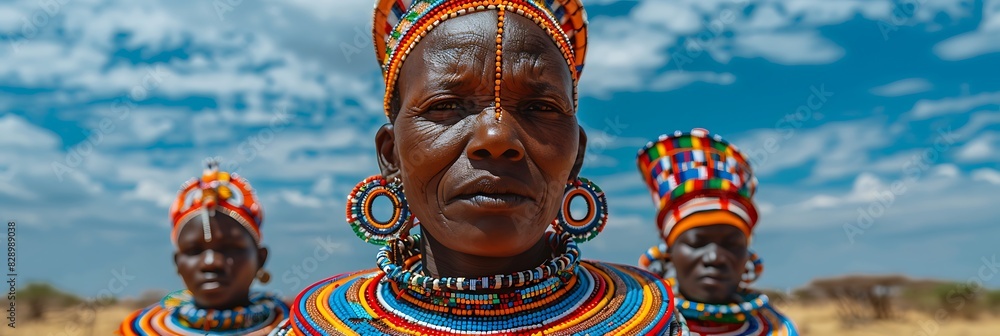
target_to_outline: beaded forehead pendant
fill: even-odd
[[[470,13],[489,10],[496,11],[498,16],[496,36],[494,95],[493,107],[495,120],[499,122],[504,114],[501,99],[504,25],[507,13],[513,12],[531,20],[544,29],[560,49],[573,78],[574,108],[577,101],[577,85],[586,47],[586,15],[579,0],[407,0],[382,0],[376,6],[373,32],[377,56],[382,67],[386,85],[384,100],[384,109],[387,117],[392,118],[390,103],[402,63],[416,44],[429,32],[447,19]]]

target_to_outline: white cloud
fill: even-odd
[[[980,55],[991,53],[1000,52],[1000,30],[995,31],[977,31],[956,36],[935,45],[933,49],[936,55],[944,60],[955,61],[966,59]]]
[[[932,99],[920,99],[913,107],[913,108],[904,114],[905,117],[914,120],[923,120],[942,115],[968,112],[974,108],[994,104],[1000,104],[1000,92],[985,92],[979,94],[945,98],[936,100]]]
[[[805,210],[828,208],[832,208],[847,204],[875,201],[881,190],[888,190],[889,186],[885,185],[877,176],[869,173],[862,173],[855,178],[850,192],[841,196],[834,196],[821,194],[810,198],[797,205]]]
[[[703,28],[703,24],[700,14],[696,12],[691,8],[679,2],[653,1],[643,1],[632,10],[632,17],[639,22],[652,24],[672,33],[679,34],[689,34],[694,33]]]
[[[989,132],[981,134],[979,137],[973,139],[967,143],[960,149],[956,155],[958,159],[964,162],[973,162],[989,160],[1000,160],[1000,150],[995,146],[1000,138],[996,133]]]
[[[932,88],[932,84],[925,79],[919,78],[909,78],[900,80],[881,86],[873,88],[869,91],[873,94],[888,97],[895,97],[914,94],[927,91]]]
[[[757,130],[735,137],[733,143],[737,144],[750,158],[756,173],[761,177],[769,177],[789,169],[806,166],[810,163],[814,163],[809,181],[817,183],[850,175],[867,169],[872,161],[870,151],[888,146],[892,140],[884,130],[884,122],[876,119],[845,122],[831,122],[813,129],[783,130]],[[879,166],[878,170],[892,168]]]
[[[979,111],[977,112],[973,112],[968,122],[959,129],[954,132],[957,137],[963,139],[967,139],[989,125],[1000,124],[1000,112]]]
[[[325,195],[329,194],[333,192],[334,181],[331,175],[324,175],[316,181],[311,190],[312,194],[317,195]]]
[[[977,30],[967,33],[958,35],[941,42],[934,46],[934,53],[943,59],[954,61],[966,59],[977,56],[990,53],[1000,52],[1000,0],[983,0],[982,19]]]
[[[177,188],[168,188],[164,186],[162,182],[145,179],[137,181],[137,182],[134,190],[125,194],[124,198],[150,201],[154,203],[159,207],[163,208],[168,207],[173,200],[174,195],[173,194],[177,192]]]
[[[581,79],[579,91],[583,94],[605,97],[615,91],[636,91],[641,89],[647,78],[659,68],[666,64],[668,60],[665,49],[676,40],[673,35],[665,32],[660,28],[648,23],[638,22],[629,17],[623,18],[599,17],[592,21],[589,32],[587,62]],[[633,10],[633,15],[637,15]]]
[[[311,208],[320,208],[324,202],[320,199],[316,197],[303,194],[303,193],[297,190],[284,190],[280,194],[286,203],[292,206],[298,207]]]
[[[650,91],[671,91],[688,85],[696,82],[700,82],[723,85],[727,85],[732,84],[735,80],[735,76],[730,73],[698,72],[681,71],[669,71],[660,75],[651,82],[650,87]]]
[[[988,168],[982,168],[973,171],[971,175],[974,181],[982,181],[990,183],[996,185],[1000,186],[1000,171]]]
[[[954,165],[947,164],[932,167],[917,174],[893,179],[883,179],[871,174],[860,174],[848,190],[831,190],[824,188],[804,188],[799,185],[768,185],[757,198],[761,202],[775,203],[775,209],[770,215],[762,218],[762,230],[776,230],[855,227],[865,233],[869,230],[898,230],[909,231],[921,228],[959,224],[954,221],[954,213],[963,213],[962,223],[984,223],[1000,216],[1000,209],[991,203],[996,192],[996,185],[988,183],[976,183],[972,181],[987,181],[1000,180],[1000,176],[994,176],[995,171],[984,171],[967,176],[959,173]],[[843,239],[850,240],[846,231]],[[856,235],[852,239],[864,239]]]
[[[57,135],[46,129],[35,126],[23,118],[13,114],[0,115],[0,133],[5,134],[0,139],[0,148],[16,148],[50,150],[62,143]]]
[[[818,33],[809,31],[787,33],[782,32],[751,34],[741,34],[734,38],[734,54],[746,58],[760,57],[777,64],[790,65],[825,64],[833,62],[841,58],[844,53],[843,49],[822,37]]]

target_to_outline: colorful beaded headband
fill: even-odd
[[[213,216],[216,212],[220,212],[234,219],[247,229],[258,246],[262,243],[260,229],[263,219],[263,211],[249,182],[235,174],[219,171],[218,162],[210,161],[201,178],[194,178],[185,183],[170,209],[170,215],[173,227],[171,236],[173,244],[177,247],[177,240],[183,226],[196,216],[200,216],[205,234],[206,241],[211,241],[211,231],[209,225],[209,217]]]
[[[698,128],[686,133],[678,131],[671,135],[663,135],[655,142],[651,142],[639,151],[637,156],[638,168],[651,192],[654,201],[658,208],[657,223],[663,238],[669,245],[678,234],[689,227],[720,221],[740,227],[748,236],[757,222],[758,213],[752,199],[756,189],[757,183],[747,158],[737,147],[725,141],[718,135],[710,136],[707,130]],[[722,214],[706,217],[705,211],[724,210]],[[684,220],[702,216],[699,220],[691,220],[691,225],[678,225]]]
[[[586,50],[587,28],[586,14],[580,0],[379,0],[375,5],[373,28],[373,37],[377,59],[382,68],[386,86],[384,101],[385,114],[391,118],[390,101],[403,62],[416,43],[430,31],[445,20],[469,13],[487,10],[498,10],[498,18],[494,108],[498,121],[502,115],[500,100],[500,93],[502,57],[502,43],[504,16],[506,12],[513,12],[532,20],[546,31],[560,48],[569,67],[574,83],[574,104],[577,100],[576,85],[583,67]]]

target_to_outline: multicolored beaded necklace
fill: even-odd
[[[380,269],[336,276],[308,287],[297,298],[288,325],[272,334],[277,335],[383,334],[434,334],[449,335],[472,334],[619,334],[666,335],[671,332],[674,308],[671,304],[673,296],[665,281],[648,272],[629,266],[580,261],[579,251],[569,234],[547,233],[547,240],[557,255],[538,268],[512,274],[478,278],[434,278],[425,274],[419,249],[420,235],[393,241],[380,251],[377,259]]]
[[[707,304],[690,301],[681,297],[677,287],[673,284],[673,291],[678,294],[675,298],[675,304],[685,321],[691,335],[718,336],[786,335],[793,336],[798,335],[793,323],[770,305],[768,297],[764,294],[747,290],[738,294],[741,299],[741,303],[719,304]],[[669,279],[669,283],[676,284],[675,279]]]
[[[213,335],[233,335],[264,334],[277,326],[289,313],[289,307],[274,295],[263,293],[251,293],[250,305],[229,310],[218,310],[197,308],[189,290],[180,290],[169,294],[163,298],[159,304],[138,311],[129,316],[117,331],[121,335],[204,335],[208,332]]]

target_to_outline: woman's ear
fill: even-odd
[[[585,132],[582,126],[578,126],[579,130],[579,143],[577,155],[574,165],[570,173],[569,181],[572,181],[578,178],[584,162],[587,142],[587,137]]]
[[[258,250],[258,269],[262,269],[266,262],[268,255],[268,249],[265,247],[261,246]]]
[[[375,142],[377,153],[377,159],[383,178],[390,180],[395,177],[398,177],[399,171],[399,158],[396,151],[394,139],[394,133],[393,124],[387,123],[379,128],[375,138]]]

